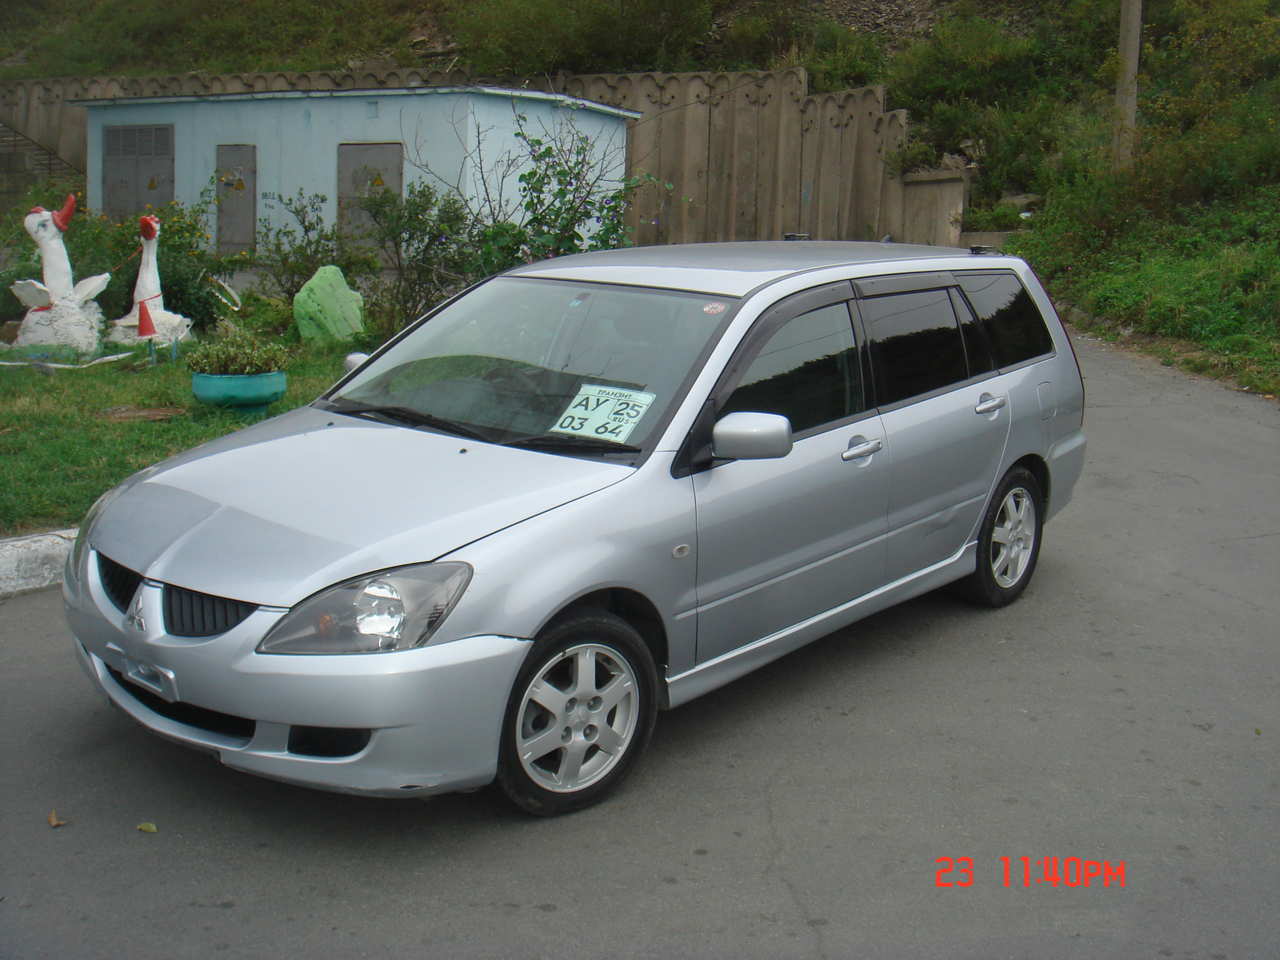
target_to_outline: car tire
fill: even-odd
[[[588,610],[551,623],[535,641],[512,689],[504,719],[497,781],[508,798],[527,813],[544,816],[562,814],[598,803],[624,779],[649,741],[656,715],[657,674],[652,657],[640,633],[623,619],[603,610]]]
[[[970,601],[989,607],[1000,607],[1015,601],[1026,588],[1034,573],[1042,540],[1044,496],[1039,482],[1029,470],[1015,466],[1003,478],[990,502],[982,523],[978,543],[978,562],[974,573],[960,583]]]

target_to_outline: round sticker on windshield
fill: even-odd
[[[719,302],[709,302],[703,306],[703,312],[709,315],[717,315],[724,312],[726,308],[726,304]]]

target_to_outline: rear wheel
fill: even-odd
[[[984,518],[979,538],[977,569],[963,582],[967,595],[977,603],[999,608],[1017,599],[1029,583],[1037,563],[1043,526],[1043,495],[1039,482],[1031,472],[1016,466],[1007,473],[998,487]]]
[[[537,640],[513,688],[504,723],[498,779],[505,794],[522,809],[537,815],[554,815],[586,807],[604,798],[624,778],[647,743],[656,717],[656,669],[641,635],[625,621],[609,612],[592,610],[552,624]]]

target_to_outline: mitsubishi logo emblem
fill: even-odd
[[[142,615],[141,606],[141,596],[139,594],[127,613],[125,619],[127,623],[131,625],[140,632],[145,632],[146,625]]]

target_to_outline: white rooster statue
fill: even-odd
[[[61,210],[52,212],[36,206],[24,219],[24,228],[36,242],[41,258],[43,282],[32,280],[18,281],[11,286],[12,292],[29,308],[19,330],[13,346],[48,345],[69,346],[82,353],[92,353],[98,349],[102,310],[93,300],[107,285],[111,274],[106,273],[84,279],[73,285],[73,276],[62,235],[67,229],[76,207],[74,195],[69,195]]]
[[[134,290],[133,304],[128,314],[115,321],[107,337],[108,342],[132,345],[149,336],[144,322],[141,338],[139,334],[139,323],[142,312],[147,313],[154,332],[154,340],[161,344],[188,339],[192,322],[190,318],[165,310],[161,289],[157,258],[157,250],[160,227],[159,218],[150,215],[140,217],[139,224],[142,251],[139,271]]]

